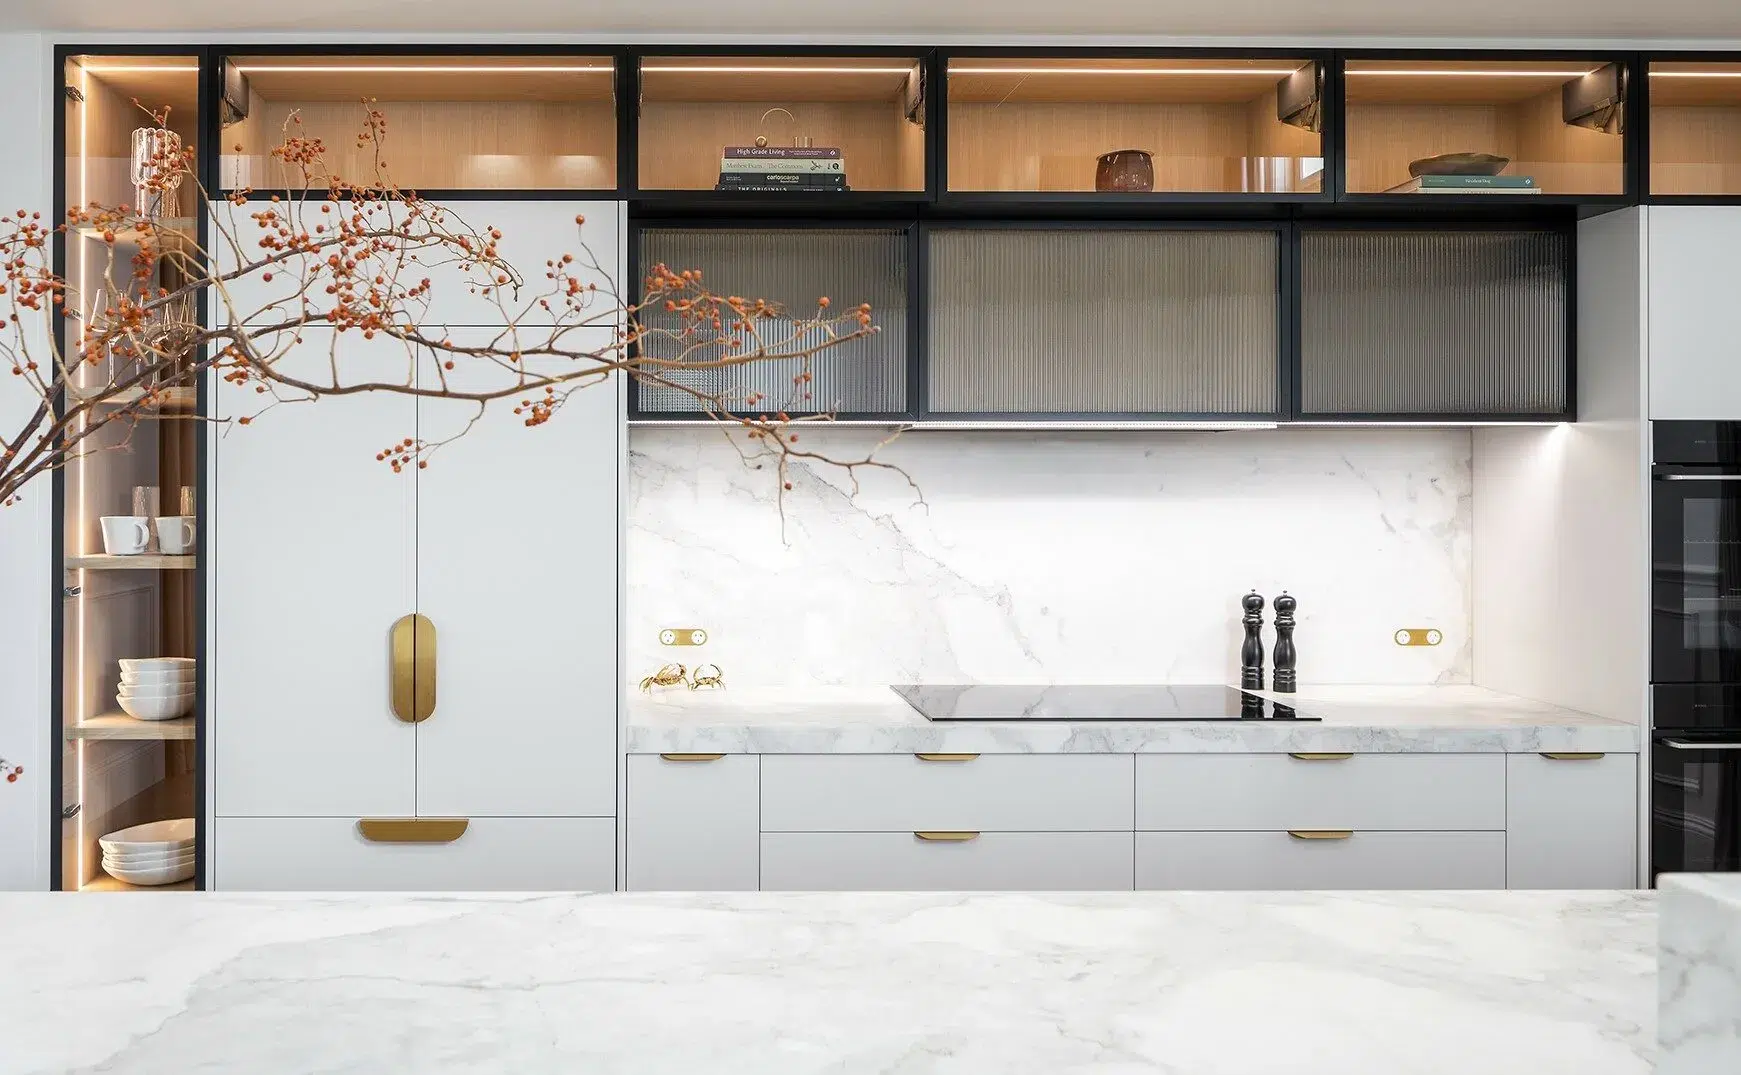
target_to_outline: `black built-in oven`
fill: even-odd
[[[1653,717],[1651,806],[1652,876],[1664,872],[1741,871],[1741,422],[1661,421],[1653,423],[1651,651]]]

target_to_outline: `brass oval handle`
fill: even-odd
[[[363,838],[372,842],[403,843],[450,843],[461,837],[469,828],[469,818],[364,818],[357,821],[357,830]]]
[[[918,840],[928,842],[966,842],[976,839],[981,834],[976,831],[915,831],[914,835]]]
[[[1313,761],[1336,760],[1346,760],[1353,757],[1352,752],[1290,752],[1289,756],[1297,760]]]
[[[391,706],[396,717],[403,722],[414,723],[421,722],[433,714],[436,703],[437,640],[435,627],[430,619],[420,614],[410,614],[395,621],[390,630],[391,668]]]
[[[977,759],[980,755],[976,753],[915,753],[914,757],[920,760],[931,762],[965,762]]]
[[[708,762],[722,759],[725,755],[721,753],[662,753],[658,756],[667,761],[676,762]]]
[[[1595,760],[1605,757],[1605,753],[1601,752],[1540,752],[1540,756],[1548,759],[1572,761],[1581,760]]]
[[[1353,830],[1288,830],[1288,835],[1292,838],[1302,840],[1344,840],[1350,838],[1353,834]]]

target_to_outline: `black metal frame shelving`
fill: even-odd
[[[1635,189],[1638,203],[1657,205],[1741,205],[1741,194],[1656,194],[1651,191],[1651,143],[1652,133],[1650,65],[1654,62],[1729,63],[1741,70],[1741,53],[1696,50],[1692,51],[1655,51],[1638,54],[1632,90],[1629,100],[1629,123],[1635,130],[1634,160],[1639,179]]]

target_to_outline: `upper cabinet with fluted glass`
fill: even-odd
[[[1649,89],[1649,196],[1741,197],[1741,62],[1705,62],[1653,59],[1648,65]]]
[[[617,124],[614,104],[615,66],[612,57],[551,54],[500,56],[454,55],[274,55],[229,55],[222,64],[220,186],[226,190],[302,188],[305,180],[274,151],[290,136],[321,139],[326,170],[355,188],[393,184],[418,191],[515,190],[613,190],[617,185]],[[372,108],[384,120],[378,137],[365,136]],[[328,176],[316,173],[309,180],[324,188]]]
[[[1416,53],[1377,58],[1363,54],[1345,61],[1343,83],[1346,160],[1343,189],[1350,196],[1386,195],[1515,198],[1585,201],[1620,200],[1627,192],[1623,129],[1626,117],[1627,67],[1616,57],[1567,57],[1499,59],[1442,59]]]
[[[1102,197],[1224,196],[1270,200],[1316,199],[1322,190],[1322,102],[1326,62],[1306,56],[1228,58],[1199,56],[1130,58],[1086,53],[1038,56],[957,53],[947,56],[946,193],[953,195],[996,195],[1066,201]]]
[[[855,193],[918,199],[927,189],[925,67],[919,54],[846,54],[642,56],[639,69],[638,188],[644,192],[716,192],[728,198],[829,202]]]

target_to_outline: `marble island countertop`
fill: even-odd
[[[1314,722],[1152,722],[1036,721],[930,723],[887,687],[731,688],[720,691],[671,691],[630,695],[624,738],[626,752],[824,753],[977,752],[981,753],[1304,752],[1637,752],[1642,742],[1638,726],[1472,686],[1321,686],[1285,696],[1262,692],[1323,720]]]
[[[0,1072],[190,1073],[583,1072],[593,1075],[768,1075],[892,1073],[1177,1072],[1201,1075],[1647,1075],[1655,1053],[1655,897],[1649,893],[1156,893],[1079,895],[829,894],[446,896],[0,896]]]

